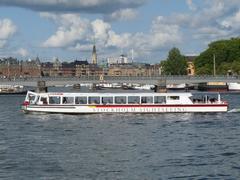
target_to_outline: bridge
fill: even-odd
[[[19,85],[36,87],[37,85],[37,81],[45,81],[47,86],[61,86],[73,84],[84,83],[98,83],[102,82],[113,83],[131,83],[152,84],[156,84],[160,80],[166,80],[167,85],[168,84],[174,84],[172,83],[179,84],[184,83],[191,84],[195,84],[203,82],[225,82],[227,83],[232,82],[236,82],[240,83],[240,76],[146,76],[139,76],[135,77],[131,76],[86,76],[82,77],[71,77],[73,78],[66,77],[68,78],[60,77],[47,77],[31,78],[27,78],[5,79],[0,79],[0,85]]]

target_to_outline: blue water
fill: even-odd
[[[239,113],[185,114],[136,115],[130,114],[102,115],[53,115],[55,114],[37,115],[23,114],[20,110],[19,105],[23,100],[24,96],[0,96],[0,103],[0,179],[21,179],[26,180],[31,179],[90,179],[131,179],[135,180],[144,179],[240,179],[240,122]],[[227,94],[222,97],[230,102],[230,110],[240,106],[240,94]]]

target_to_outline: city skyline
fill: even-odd
[[[99,0],[90,0],[86,1],[82,0],[60,1],[54,0],[48,1],[14,0],[9,1],[5,0],[0,0],[0,57],[13,56],[22,59],[33,58],[37,56],[44,60],[50,60],[54,57],[58,57],[61,60],[84,59],[91,60],[91,55],[93,44],[96,43],[98,58],[105,59],[108,57],[116,57],[123,53],[131,57],[131,52],[133,51],[135,61],[140,62],[154,63],[166,58],[169,50],[173,47],[179,48],[183,54],[198,54],[202,51],[207,48],[207,44],[214,40],[223,39],[239,36],[240,6],[237,0],[218,0],[213,2],[210,0],[171,0],[167,1],[161,0],[157,1],[153,0],[118,0],[114,1],[108,0],[103,1]]]

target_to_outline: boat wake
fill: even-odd
[[[230,110],[229,109],[228,113],[240,113],[240,108],[235,108]]]

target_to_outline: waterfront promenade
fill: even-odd
[[[157,84],[159,80],[166,80],[167,85],[168,84],[172,84],[174,83],[179,84],[184,83],[191,84],[195,84],[203,82],[239,82],[240,84],[240,76],[155,76],[149,77],[140,76],[136,77],[126,76],[103,76],[105,77],[99,76],[86,76],[82,77],[74,77],[70,78],[70,77],[66,78],[62,77],[50,77],[28,78],[6,79],[0,79],[0,85],[17,85],[30,86],[34,87],[37,85],[37,81],[46,81],[46,85],[49,86],[62,86],[70,84],[85,83],[97,83],[101,82],[114,83],[132,83],[153,84]]]

